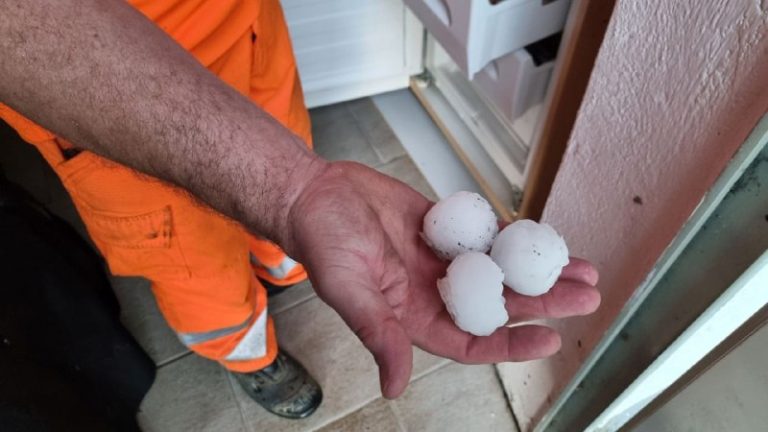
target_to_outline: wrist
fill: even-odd
[[[284,179],[285,185],[281,194],[281,199],[277,200],[282,203],[272,210],[272,221],[267,231],[269,237],[278,244],[291,256],[297,257],[298,252],[295,238],[294,221],[299,201],[308,194],[313,184],[317,183],[333,164],[307,149],[299,155]]]
[[[307,239],[315,239],[331,232],[326,229],[338,224],[340,220],[353,220],[362,221],[361,216],[366,212],[361,210],[361,206],[368,206],[366,196],[360,194],[360,187],[372,187],[371,192],[376,188],[367,182],[372,179],[375,184],[375,177],[360,175],[376,171],[357,163],[348,161],[340,161],[332,162],[324,161],[322,168],[315,170],[312,177],[305,184],[300,193],[293,202],[288,214],[287,227],[288,238],[281,245],[289,255],[306,265],[310,265],[315,255],[317,243],[307,244]],[[332,236],[326,238],[326,247],[332,248],[339,239]],[[361,227],[355,222],[345,228],[353,231]]]

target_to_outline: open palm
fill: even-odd
[[[291,210],[292,241],[291,252],[305,264],[318,296],[335,309],[373,355],[379,367],[382,392],[385,397],[396,397],[404,391],[411,374],[413,344],[431,353],[466,363],[484,363],[528,360],[554,354],[560,347],[560,336],[548,327],[533,325],[503,327],[486,337],[473,336],[458,329],[449,316],[436,288],[436,280],[444,276],[447,264],[436,257],[419,237],[423,216],[433,204],[405,184],[358,164],[347,162],[336,162],[306,188]],[[557,318],[591,313],[599,305],[600,297],[595,287],[598,273],[587,261],[572,259],[555,287],[546,295],[539,297],[524,297],[505,289],[506,304],[511,324],[539,318]]]

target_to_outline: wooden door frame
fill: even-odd
[[[538,220],[541,216],[558,170],[569,139],[601,45],[614,9],[615,0],[575,0],[565,28],[557,62],[548,94],[544,117],[539,123],[527,166],[526,181],[518,217]]]

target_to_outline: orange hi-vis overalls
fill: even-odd
[[[60,177],[71,196],[94,242],[106,260],[112,273],[119,275],[139,275],[150,279],[160,310],[183,343],[198,354],[218,361],[230,370],[244,372],[257,370],[271,363],[278,351],[272,320],[267,316],[267,293],[255,275],[278,285],[292,284],[307,278],[304,269],[273,244],[251,236],[239,225],[192,200],[181,191],[86,151],[68,159],[63,154],[71,145],[0,104],[0,117],[13,126],[25,140],[36,146]],[[172,37],[222,80],[242,93],[311,145],[309,116],[305,107],[288,33],[278,0],[130,0],[133,5]]]

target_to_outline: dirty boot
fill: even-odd
[[[322,391],[317,382],[313,379],[302,365],[284,352],[280,350],[272,364],[258,371],[247,373],[232,372],[242,387],[251,398],[269,411],[279,416],[294,419],[304,418],[312,414],[320,404],[323,396]]]

